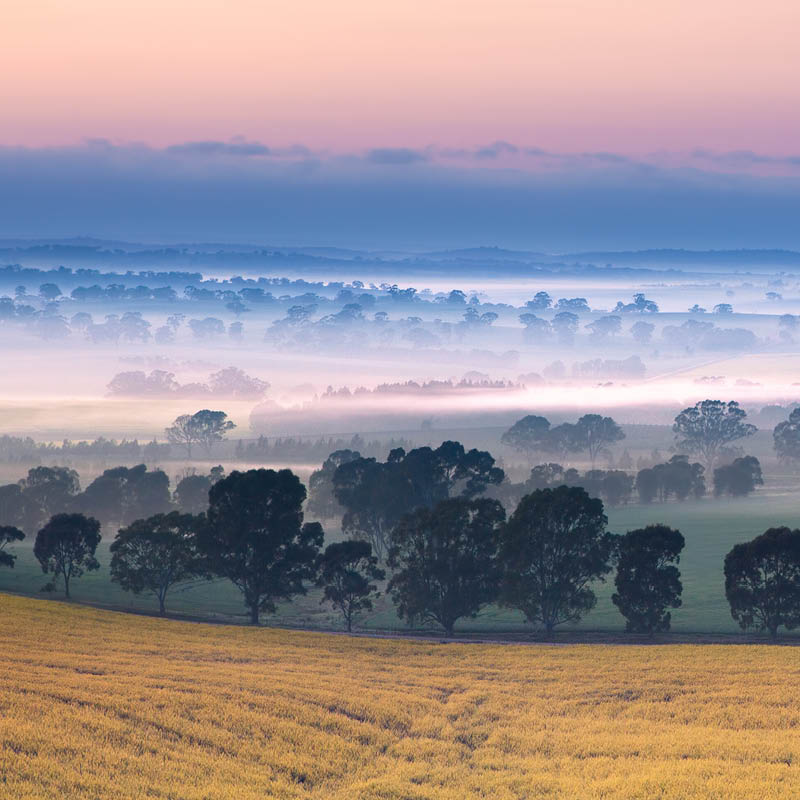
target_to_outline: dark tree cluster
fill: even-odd
[[[517,421],[501,437],[502,443],[524,454],[530,460],[537,454],[555,454],[586,453],[593,467],[600,454],[607,452],[609,446],[625,438],[624,430],[611,418],[596,414],[583,415],[576,423],[565,423],[552,427],[549,420],[541,416],[529,415]]]
[[[636,488],[641,502],[650,504],[654,501],[665,502],[673,497],[680,502],[692,497],[696,499],[706,494],[705,469],[701,463],[690,463],[688,455],[675,455],[669,461],[640,470],[636,477]]]
[[[749,455],[735,460],[730,464],[722,466],[714,470],[714,492],[715,496],[727,495],[732,496],[745,496],[755,491],[756,487],[764,484],[761,466],[757,458]]]
[[[25,478],[14,484],[0,486],[0,526],[14,526],[31,533],[39,529],[48,518],[60,513],[82,513],[94,517],[104,525],[128,525],[136,520],[176,510],[192,513],[206,511],[209,489],[224,474],[222,467],[213,467],[209,475],[189,474],[178,480],[174,495],[170,491],[170,479],[162,470],[148,470],[144,463],[133,467],[115,467],[106,470],[81,491],[77,472],[67,467],[37,467],[30,470]]]
[[[468,451],[458,442],[446,441],[437,448],[423,447],[407,451],[402,448],[393,449],[384,463],[372,458],[353,458],[338,465],[333,474],[333,496],[345,510],[341,527],[348,536],[368,540],[379,559],[383,560],[387,551],[389,534],[404,514],[413,509],[432,506],[454,495],[470,498],[483,493],[488,486],[501,483],[505,475],[488,452],[474,449]]]

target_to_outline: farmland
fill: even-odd
[[[798,726],[800,722],[799,661],[796,648],[769,646],[644,646],[448,645],[166,621],[4,595],[0,597],[0,772],[5,800],[57,797],[84,798],[327,798],[596,797],[615,798],[740,797],[779,798],[800,794]]]

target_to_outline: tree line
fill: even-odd
[[[457,621],[477,616],[489,603],[519,610],[527,621],[551,633],[560,625],[578,622],[597,603],[593,587],[616,568],[613,602],[625,618],[627,631],[650,634],[670,629],[671,610],[680,607],[682,588],[678,566],[685,541],[680,531],[654,524],[619,536],[609,532],[603,502],[574,485],[537,489],[523,496],[509,517],[499,500],[479,496],[488,484],[502,479],[490,456],[447,441],[439,448],[392,455],[388,475],[407,497],[416,492],[417,506],[409,506],[392,521],[384,520],[384,554],[377,554],[362,523],[349,527],[350,539],[324,547],[322,524],[304,521],[305,487],[291,470],[254,469],[221,477],[209,487],[207,510],[196,515],[173,511],[135,520],[119,530],[111,546],[111,579],[127,591],[155,594],[163,615],[170,589],[190,581],[225,578],[240,590],[251,623],[258,624],[261,613],[274,613],[277,603],[306,593],[311,584],[322,588],[323,600],[337,609],[349,631],[361,612],[371,609],[387,570],[391,572],[386,589],[402,619],[410,624],[437,623],[450,636]],[[733,618],[744,628],[767,630],[774,638],[780,625],[790,629],[800,624],[800,530],[777,528],[732,549],[725,559],[725,587]],[[71,581],[100,568],[95,552],[100,540],[100,520],[79,512],[54,514],[37,532],[33,552],[49,581],[44,588],[53,591],[60,583],[69,598]],[[374,486],[373,459],[353,459],[337,466],[333,484],[345,494]],[[0,564],[13,567],[14,557],[5,548],[26,536],[15,526],[0,527]],[[434,483],[402,487],[415,473]]]

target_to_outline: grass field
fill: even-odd
[[[683,606],[673,613],[673,630],[683,633],[732,633],[740,630],[731,618],[724,594],[723,558],[734,544],[752,538],[771,526],[784,524],[794,527],[800,525],[800,509],[793,494],[762,491],[748,498],[714,501],[710,499],[646,506],[634,505],[608,510],[610,530],[618,533],[653,522],[662,522],[681,529],[687,541],[680,565],[684,587]],[[168,609],[175,613],[225,621],[242,621],[246,619],[239,592],[224,580],[175,591],[168,600]],[[72,582],[72,592],[75,600],[128,610],[155,611],[158,605],[152,596],[127,594],[108,580],[109,541],[104,541],[97,550],[102,569]],[[277,615],[269,619],[281,624],[317,628],[339,627],[341,622],[326,606],[320,606],[320,594],[313,590],[309,595],[280,606]],[[32,542],[30,538],[14,548],[19,557],[15,569],[0,569],[0,589],[37,596],[46,580],[32,554]],[[624,629],[624,621],[610,600],[614,582],[597,585],[598,605],[579,626],[579,630],[619,631]],[[521,616],[506,609],[489,608],[478,619],[461,621],[456,630],[482,632],[526,630]],[[395,615],[391,602],[385,597],[379,600],[374,611],[360,622],[365,629],[391,629],[404,627]]]
[[[783,798],[800,796],[800,651],[793,647],[761,646],[450,645],[175,622],[0,594],[0,795],[5,800],[40,798],[169,798],[173,800],[276,798],[536,798]]]

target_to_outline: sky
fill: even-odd
[[[661,246],[799,246],[800,168],[800,4],[793,0],[734,3],[717,0],[491,0],[407,0],[393,3],[362,0],[114,0],[25,0],[4,7],[0,73],[0,181],[0,236],[109,235],[166,241],[203,237],[379,246],[479,243],[550,249]]]

